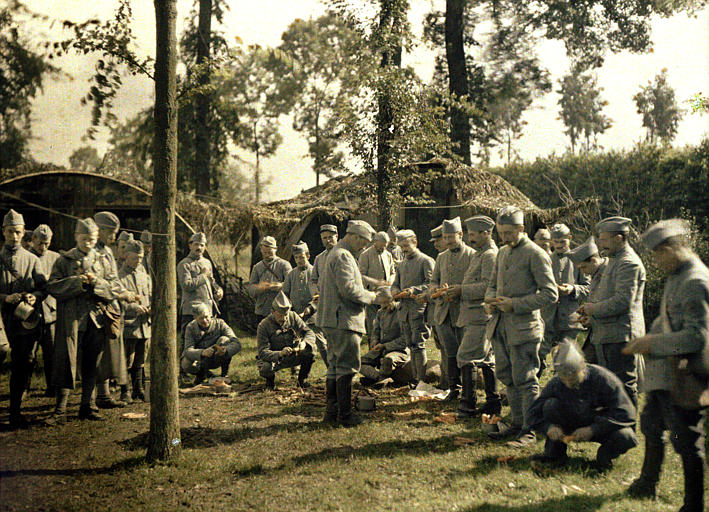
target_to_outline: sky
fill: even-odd
[[[631,97],[665,67],[679,102],[684,102],[700,91],[709,94],[709,8],[692,17],[681,14],[668,19],[652,18],[653,52],[644,54],[609,54],[598,72],[598,82],[608,103],[604,113],[614,121],[612,127],[599,137],[598,143],[605,149],[628,148],[643,138],[645,133]],[[40,161],[68,165],[68,157],[77,148],[88,143],[82,139],[91,123],[90,107],[79,105],[93,71],[93,61],[85,57],[69,56],[57,61],[72,78],[46,82],[44,92],[33,102],[33,133],[35,137],[30,146],[31,156]],[[226,37],[238,37],[247,44],[257,43],[263,46],[276,46],[288,25],[297,18],[317,17],[325,11],[325,5],[318,0],[232,0],[224,21]],[[524,136],[514,145],[523,160],[565,152],[569,145],[558,111],[558,80],[570,69],[562,43],[545,40],[538,49],[541,62],[550,71],[555,91],[534,103],[532,109],[524,115],[527,123]],[[287,199],[316,184],[305,138],[293,130],[289,118],[282,118],[280,130],[285,140],[277,153],[263,163],[264,172],[271,177],[271,184],[264,195],[267,200]],[[80,22],[93,17],[108,19],[118,3],[113,0],[87,2],[76,0],[25,0],[26,4],[35,11]],[[153,103],[153,83],[145,77],[127,77],[115,103],[115,112],[120,119],[129,118]],[[142,55],[153,55],[155,34],[153,2],[133,0],[132,4],[135,21],[133,29],[137,39],[137,52]],[[709,116],[688,113],[680,123],[675,145],[695,144],[709,134]],[[420,46],[403,58],[404,65],[411,65],[424,80],[432,75],[434,52],[426,46]],[[424,15],[433,8],[444,9],[445,3],[440,0],[411,0],[410,21],[415,34],[421,35]],[[193,4],[193,0],[178,0],[178,33]],[[102,155],[107,146],[105,132],[100,132],[98,139],[92,143]],[[55,28],[41,33],[36,29],[37,38],[60,36]],[[502,163],[496,150],[492,164]]]

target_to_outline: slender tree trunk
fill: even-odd
[[[254,123],[253,128],[254,139],[253,144],[256,160],[255,171],[254,175],[255,189],[255,199],[256,205],[260,203],[261,190],[260,179],[260,150],[258,142],[257,131],[257,123]]]
[[[195,148],[195,165],[194,172],[196,193],[209,196],[211,189],[210,114],[211,96],[207,93],[196,95],[195,102],[196,119]],[[212,5],[212,0],[199,0],[198,36],[197,45],[197,62],[198,66],[209,64],[210,56]],[[200,86],[208,85],[210,81],[210,71],[208,67],[200,70],[199,82]]]
[[[153,241],[153,259],[155,275],[152,308],[152,325],[153,333],[150,354],[151,376],[150,403],[150,426],[147,455],[148,460],[165,460],[181,454],[176,351],[177,347],[176,326],[177,313],[175,207],[177,188],[177,122],[176,65],[177,61],[176,30],[177,0],[154,0],[156,20],[155,102],[154,113],[155,131],[153,163],[154,167],[151,215],[151,230],[155,235]]]
[[[452,100],[457,101],[468,99],[468,81],[463,37],[465,0],[446,0],[445,29],[446,57],[448,66],[449,82],[449,91]],[[466,164],[471,164],[470,139],[470,127],[468,114],[462,108],[451,106],[451,136],[455,153],[461,157]]]
[[[319,120],[319,115],[315,121],[315,145],[316,149],[315,154],[315,160],[314,164],[316,176],[316,186],[320,186],[320,180],[321,168],[323,164],[322,160],[323,160],[320,149],[320,143]]]

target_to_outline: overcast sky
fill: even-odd
[[[665,67],[679,102],[690,99],[697,92],[709,93],[709,8],[694,17],[680,15],[667,19],[652,19],[654,52],[640,55],[625,53],[607,56],[605,64],[599,71],[599,85],[604,88],[603,95],[609,103],[604,112],[614,124],[598,141],[605,148],[628,148],[645,136],[632,98],[634,94]],[[90,107],[82,107],[78,101],[87,92],[87,81],[93,70],[93,63],[87,58],[73,56],[58,61],[74,79],[48,82],[43,93],[33,104],[33,131],[36,138],[31,144],[32,155],[38,160],[66,165],[73,150],[85,144],[81,139],[90,123]],[[277,45],[284,30],[296,18],[316,17],[324,12],[324,6],[317,0],[232,0],[225,21],[227,37],[240,37],[246,44]],[[291,128],[289,119],[284,118],[281,124],[284,143],[274,157],[266,160],[263,167],[273,180],[265,195],[270,200],[288,198],[316,184],[307,153],[307,141]],[[558,94],[554,92],[537,101],[524,117],[528,123],[523,138],[515,144],[522,158],[529,159],[554,153],[563,153],[569,144],[562,123],[558,118]],[[26,0],[26,4],[36,11],[77,21],[95,17],[105,19],[111,16],[117,2],[110,0],[91,2],[75,0]],[[129,77],[115,102],[116,112],[120,118],[130,117],[153,102],[153,84],[147,78]],[[136,22],[134,28],[141,55],[153,55],[155,34],[153,3],[143,0],[132,2]],[[539,48],[540,58],[551,74],[556,92],[559,79],[569,70],[562,43],[546,41]],[[709,116],[687,114],[680,124],[675,145],[694,144],[709,133]],[[404,63],[412,65],[424,80],[430,78],[433,67],[433,52],[424,46],[404,57]],[[414,31],[420,34],[424,15],[432,9],[430,0],[411,0],[410,17]],[[178,0],[178,32],[192,5],[192,0]],[[95,144],[101,155],[106,148],[104,132]],[[442,9],[446,3],[437,0],[432,4]]]

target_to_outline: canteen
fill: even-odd
[[[21,321],[23,328],[30,330],[34,329],[39,323],[40,318],[34,307],[23,301],[20,301],[12,314]]]

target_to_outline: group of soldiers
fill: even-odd
[[[336,225],[321,225],[320,234],[324,248],[311,265],[309,248],[303,241],[291,247],[296,266],[277,256],[277,241],[266,235],[259,242],[262,259],[253,267],[248,286],[258,319],[256,364],[268,390],[275,388],[277,371],[290,368],[305,389],[317,351],[327,367],[324,423],[353,427],[363,420],[352,409],[352,382],[358,373],[363,384],[384,385],[398,379],[414,387],[428,376],[427,342],[431,339],[441,352],[441,387],[448,390],[445,401],[456,405],[459,418],[501,415],[503,399],[496,382],[504,384],[510,419],[497,422],[487,435],[516,449],[535,444],[537,433],[546,437],[545,451],[534,458],[542,464],[564,464],[568,442],[599,442],[595,465],[601,471],[610,467],[613,460],[638,444],[636,430],[639,384],[647,399],[639,423],[646,440],[642,472],[627,491],[637,497],[655,497],[663,458],[665,430],[682,459],[685,478],[684,512],[703,510],[703,422],[709,371],[709,271],[690,247],[688,225],[680,220],[663,221],[649,228],[641,240],[668,276],[659,317],[646,335],[642,304],[647,272],[629,242],[631,219],[610,216],[595,226],[595,237],[572,249],[572,232],[564,223],[537,230],[533,240],[526,235],[522,210],[504,206],[494,219],[481,215],[445,220],[429,234],[438,254],[433,258],[418,249],[418,235],[408,228],[377,233],[365,220],[351,220],[341,240]],[[109,211],[76,222],[74,248],[60,254],[49,250],[52,230],[44,224],[31,233],[29,250],[21,247],[25,229],[23,217],[12,209],[2,220],[5,243],[0,254],[0,296],[4,326],[11,350],[10,423],[22,427],[21,400],[28,388],[38,345],[44,352],[48,395],[57,396],[53,422],[64,421],[70,391],[80,377],[82,384],[79,418],[100,421],[99,408],[119,407],[146,396],[143,388],[145,355],[150,338],[151,277],[148,258],[152,236],[146,230],[138,240],[120,228],[119,219]],[[226,377],[232,357],[241,350],[241,343],[220,315],[219,304],[224,294],[205,255],[206,235],[197,232],[189,239],[189,253],[176,268],[181,294],[181,371],[202,382],[217,368]],[[555,375],[541,391],[538,381],[551,358]],[[477,405],[477,378],[482,378],[486,402]],[[111,379],[120,387],[118,400],[111,396]],[[365,333],[370,346],[362,356],[359,349]]]

